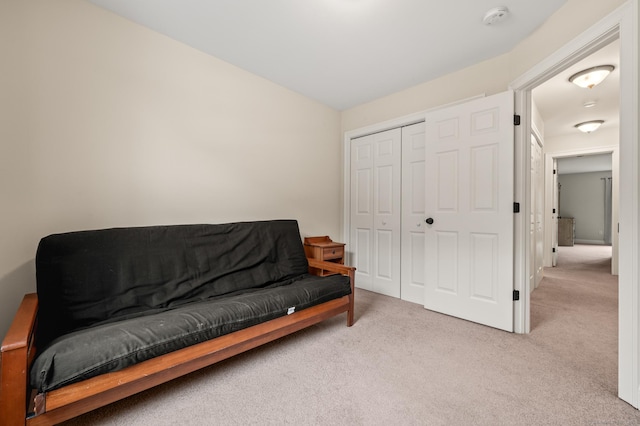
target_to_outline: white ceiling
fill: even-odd
[[[97,5],[239,67],[339,110],[343,110],[441,76],[507,52],[529,35],[567,0],[455,0],[217,0],[89,0]],[[507,6],[510,12],[508,20],[488,26],[482,22],[486,12],[497,6]]]
[[[616,40],[588,57],[580,61],[536,88],[532,92],[532,96],[544,121],[544,136],[546,140],[573,135],[578,135],[584,139],[596,136],[595,132],[591,134],[582,134],[573,126],[581,122],[592,120],[604,120],[604,124],[596,132],[619,127],[619,101],[620,95],[619,60],[620,40]],[[574,157],[559,159],[558,164],[559,174],[581,173],[612,170],[611,154]],[[583,89],[569,82],[569,77],[577,72],[599,65],[614,65],[615,69],[601,84],[591,89]],[[595,100],[596,105],[585,109],[584,104]],[[611,145],[617,143],[616,139],[602,145]]]
[[[619,127],[619,99],[620,95],[619,60],[619,40],[616,40],[603,48],[565,70],[532,91],[533,98],[544,120],[544,133],[545,139],[570,134],[574,134],[578,131],[573,125],[590,120],[606,120],[601,129]],[[591,89],[581,88],[569,82],[569,77],[577,72],[599,65],[614,65],[615,69],[601,84]],[[596,101],[596,105],[589,108],[582,106],[589,101]]]

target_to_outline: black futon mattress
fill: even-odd
[[[216,225],[185,225],[112,229],[51,235],[41,240],[36,257],[36,267],[39,304],[39,321],[36,343],[39,352],[30,370],[31,386],[41,393],[127,366],[352,293],[349,278],[341,275],[319,277],[307,274],[308,267],[297,224],[293,219]]]

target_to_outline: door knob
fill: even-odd
[[[434,222],[433,218],[427,218],[425,221],[427,224],[432,225]]]

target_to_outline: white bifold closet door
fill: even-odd
[[[350,249],[353,253],[353,264],[356,268],[355,282],[358,287],[395,297],[400,297],[400,263],[401,185],[401,129],[398,128],[351,140],[351,168]]]
[[[401,299],[415,303],[424,304],[424,279],[425,215],[425,123],[418,123],[402,128],[402,196],[401,269]]]
[[[424,172],[425,156],[424,123],[418,123],[350,140],[351,142],[351,161],[350,250],[353,254],[352,263],[356,268],[356,286],[362,288],[416,303],[424,304]]]

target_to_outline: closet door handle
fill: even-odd
[[[424,221],[429,225],[432,225],[434,222],[433,218],[428,218]]]

